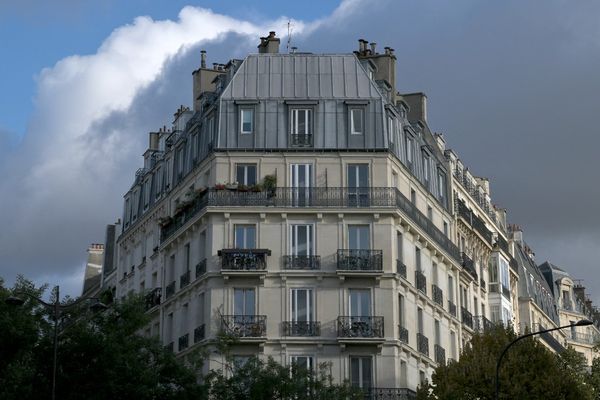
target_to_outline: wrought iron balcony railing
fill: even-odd
[[[308,147],[313,146],[313,135],[311,134],[305,135],[307,134],[291,134],[290,136],[291,146],[296,147]]]
[[[206,258],[202,260],[195,266],[195,279],[197,279],[201,276],[205,274],[207,271],[207,262]]]
[[[472,330],[473,328],[473,319],[472,315],[466,308],[462,307],[461,308],[461,317],[462,323],[471,328]]]
[[[396,270],[399,275],[405,279],[407,279],[407,268],[406,266],[401,260],[397,259],[396,262]]]
[[[416,400],[417,398],[416,392],[410,389],[406,388],[386,388],[372,387],[367,389],[363,389],[364,400]]]
[[[321,329],[320,322],[316,321],[283,321],[282,324],[283,336],[320,336],[321,332],[320,327]]]
[[[426,276],[420,271],[415,271],[415,285],[417,289],[426,295],[427,295],[427,283]]]
[[[168,299],[174,295],[175,291],[175,289],[176,281],[172,281],[171,283],[166,286],[165,291],[165,295],[166,299]]]
[[[479,315],[480,316],[474,316],[473,319],[473,325],[475,330],[481,332],[486,332],[492,329],[493,329],[494,325],[487,317]]]
[[[189,344],[189,334],[185,334],[185,335],[180,336],[178,340],[178,350],[181,351],[187,348]]]
[[[159,305],[160,306],[162,289],[160,288],[155,288],[146,294],[145,299],[145,310],[149,310]]]
[[[362,272],[369,271],[382,271],[383,267],[383,254],[382,250],[354,249],[338,249],[337,254],[337,268],[338,270]]]
[[[409,330],[404,327],[400,325],[399,328],[399,340],[407,344],[409,343]]]
[[[200,325],[194,329],[194,343],[197,343],[201,341],[205,338],[205,324],[202,324]]]
[[[222,318],[222,325],[223,329],[226,333],[240,338],[253,337],[262,337],[266,336],[266,315],[224,315]]]
[[[165,344],[165,349],[171,352],[175,351],[174,350],[174,342],[171,342],[166,345]]]
[[[465,270],[475,279],[477,279],[478,278],[474,263],[474,262],[467,254],[463,252],[461,255],[462,265]]]
[[[434,302],[438,304],[443,307],[444,302],[443,301],[443,290],[436,285],[434,283],[432,286],[432,295]]]
[[[190,282],[190,277],[191,275],[190,270],[185,271],[180,277],[180,289],[182,289],[187,286]]]
[[[579,343],[588,344],[598,344],[599,341],[600,343],[600,336],[592,334],[576,332],[572,332],[568,331],[566,335],[568,340],[574,341]]]
[[[451,315],[455,317],[457,316],[457,308],[456,304],[449,300],[448,301],[448,310]]]
[[[497,240],[497,245],[501,250],[505,252],[506,255],[510,255],[508,242],[500,235],[498,235]]]
[[[475,215],[466,205],[462,200],[456,198],[457,213],[467,224],[481,235],[487,243],[491,244],[493,237],[492,233],[486,226],[484,221],[480,218]]]
[[[446,363],[446,359],[445,350],[444,348],[437,344],[435,344],[434,347],[434,356],[436,363],[440,364],[442,365]]]
[[[284,269],[289,270],[320,270],[320,256],[316,255],[288,255],[283,257],[283,265]]]
[[[487,290],[486,282],[481,276],[480,278],[480,288],[486,290]]]
[[[338,316],[337,323],[338,337],[349,338],[383,338],[384,330],[384,320],[382,316]]]
[[[421,333],[417,333],[417,350],[421,353],[427,356],[429,356],[429,345],[428,338],[424,335]]]
[[[209,189],[199,196],[188,206],[175,215],[170,222],[161,227],[161,241],[165,241],[170,237],[180,228],[207,207],[281,207],[343,208],[364,207],[399,209],[404,213],[434,241],[456,260],[460,262],[460,255],[457,247],[440,229],[407,198],[397,188],[383,187],[350,188],[346,187],[314,187],[302,188],[281,187],[258,192]]]
[[[271,255],[271,250],[267,249],[223,249],[217,252],[222,260],[222,270],[251,271],[260,271],[266,269],[266,258]]]

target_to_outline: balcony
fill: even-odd
[[[443,290],[436,285],[434,283],[432,286],[432,295],[434,302],[443,307],[444,302],[443,301]]]
[[[408,344],[409,342],[409,330],[402,326],[399,326],[399,340],[404,343]]]
[[[434,356],[435,362],[443,366],[446,362],[445,349],[436,343],[434,346]]]
[[[508,242],[500,235],[498,235],[497,242],[496,242],[499,249],[505,252],[506,255],[510,255]]]
[[[185,271],[180,277],[180,289],[182,289],[187,286],[190,282],[190,277],[191,275],[190,270]]]
[[[189,334],[186,334],[178,338],[178,350],[181,351],[187,348],[189,344]]]
[[[461,319],[462,323],[472,329],[473,329],[473,319],[472,315],[466,308],[462,307],[461,308]]]
[[[283,268],[286,270],[320,270],[320,256],[312,255],[311,256],[305,255],[288,255],[283,257]]]
[[[479,332],[486,332],[492,329],[493,329],[494,325],[489,319],[484,316],[474,316],[473,319],[473,325],[475,330]]]
[[[481,276],[480,281],[480,288],[484,290],[487,290],[486,283],[486,282]]]
[[[372,387],[367,389],[363,389],[364,396],[363,399],[366,400],[417,400],[416,392],[410,389],[406,388],[384,388]]]
[[[222,318],[223,330],[228,334],[240,338],[257,338],[266,336],[266,315],[224,315]]]
[[[491,244],[493,239],[492,233],[486,226],[484,221],[480,218],[475,215],[466,205],[462,200],[456,198],[456,205],[458,216],[463,219],[466,224],[481,235],[486,243]]]
[[[194,343],[197,343],[205,339],[205,324],[202,324],[200,325],[194,329]]]
[[[312,147],[313,145],[313,135],[309,134],[291,134],[290,137],[290,143],[292,147]]]
[[[184,225],[195,217],[208,207],[267,207],[286,208],[290,207],[335,208],[353,208],[360,207],[387,208],[393,210],[400,210],[453,258],[460,261],[460,255],[458,249],[446,235],[433,224],[429,218],[417,209],[415,205],[396,188],[382,187],[349,188],[343,187],[318,187],[300,188],[281,187],[257,192],[247,191],[208,189],[199,196],[188,206],[170,219],[161,229],[161,242],[164,242],[172,236]]]
[[[165,348],[167,351],[174,352],[174,342],[171,342],[166,345],[165,344]]]
[[[455,317],[457,316],[457,309],[456,304],[449,300],[448,301],[448,310],[451,315]]]
[[[384,320],[382,316],[339,316],[337,320],[337,325],[338,337],[345,338],[383,338]]]
[[[195,270],[195,279],[197,279],[203,275],[207,272],[207,261],[208,260],[204,259],[197,264],[196,263]]]
[[[406,266],[401,260],[397,259],[396,262],[396,271],[398,274],[399,275],[405,279],[407,279],[407,268]]]
[[[146,294],[145,299],[145,307],[146,311],[147,311],[159,305],[160,306],[162,289],[160,288],[155,288],[150,291],[150,292]]]
[[[382,272],[383,268],[383,259],[382,250],[354,249],[338,249],[337,254],[337,270],[340,271],[363,272]]]
[[[271,255],[271,250],[265,249],[224,249],[217,252],[220,257],[221,255],[222,267],[221,265],[222,270],[239,271],[262,271],[266,270],[266,257]]]
[[[283,321],[282,324],[283,336],[300,336],[305,337],[320,336],[320,322],[310,321]]]
[[[173,296],[175,292],[175,287],[176,283],[177,282],[173,281],[165,287],[165,298],[168,299]]]
[[[427,295],[427,285],[426,276],[420,271],[415,271],[415,284],[416,288],[424,294]]]
[[[478,278],[474,263],[474,262],[466,253],[462,252],[461,254],[462,266],[465,270],[467,272],[475,279],[477,279]]]
[[[429,347],[428,338],[424,335],[420,333],[417,333],[417,350],[421,353],[429,357]]]

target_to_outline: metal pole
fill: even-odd
[[[60,296],[59,287],[58,284],[55,289],[56,296],[54,304],[54,326],[53,349],[53,359],[52,396],[52,400],[56,400],[56,383],[57,361],[58,337],[58,322],[60,310]]]

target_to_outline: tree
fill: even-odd
[[[201,360],[194,360],[186,366],[178,361],[172,353],[164,349],[157,339],[142,336],[138,333],[150,321],[144,311],[144,300],[139,296],[133,296],[126,301],[112,304],[108,310],[95,314],[83,304],[71,310],[61,318],[58,353],[57,384],[57,398],[69,400],[74,399],[202,399],[206,398],[206,390],[197,380]],[[45,308],[25,297],[25,304],[19,307],[5,304],[5,300],[14,290],[27,291],[37,297],[42,296],[47,287],[38,288],[20,277],[12,291],[0,286],[0,399],[48,399],[51,390],[53,338],[51,316]]]
[[[573,350],[566,350],[562,356],[551,353],[536,339],[528,338],[514,344],[504,357],[500,372],[500,399],[523,399],[534,400],[541,399],[590,400],[594,398],[586,380],[579,355]],[[432,399],[445,400],[457,399],[474,400],[495,399],[495,373],[497,359],[506,345],[517,337],[511,328],[496,327],[485,334],[476,334],[462,352],[459,361],[439,366],[432,376],[432,380],[418,389],[418,400]]]

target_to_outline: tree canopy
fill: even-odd
[[[592,377],[598,374],[598,370],[589,372],[585,365],[585,358],[570,347],[559,355],[551,352],[535,338],[526,338],[513,345],[505,355],[500,368],[500,399],[507,400],[512,399],[545,400],[549,399],[582,400],[590,400],[598,398],[597,391],[600,387],[592,385]],[[432,376],[432,381],[419,388],[418,400],[436,399],[441,400],[461,399],[468,400],[478,400],[495,399],[495,379],[497,359],[506,345],[517,337],[511,328],[496,327],[482,334],[476,334],[462,352],[459,360],[437,368]]]

